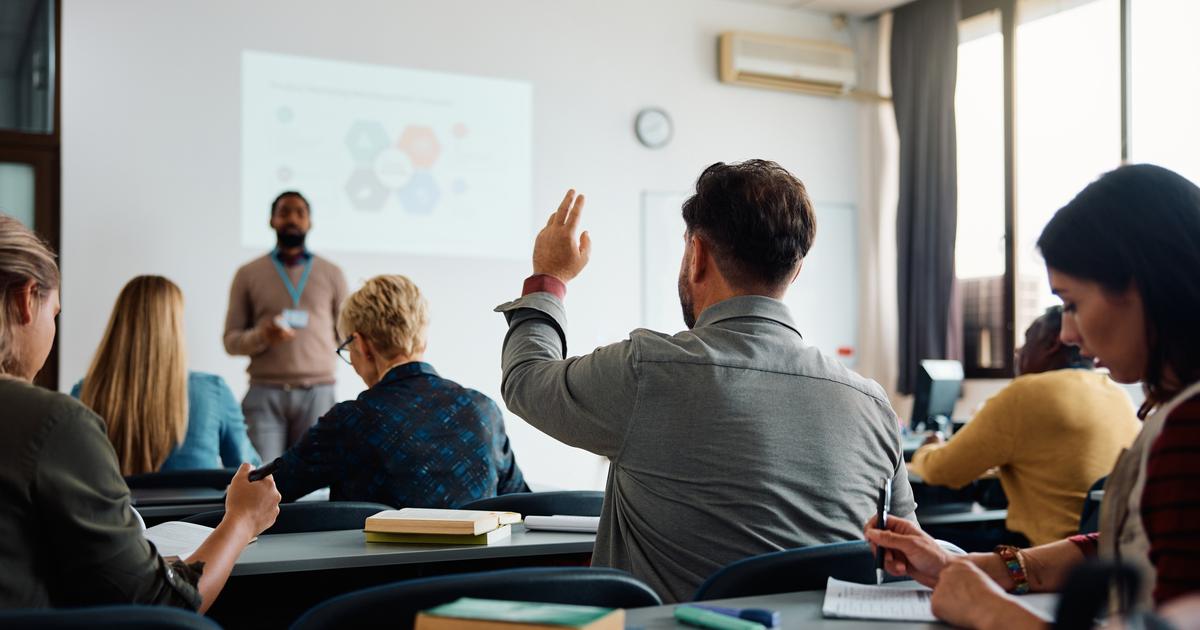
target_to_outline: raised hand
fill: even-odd
[[[535,241],[533,256],[533,270],[535,274],[545,274],[553,276],[566,283],[576,277],[586,265],[589,259],[591,247],[590,235],[585,230],[576,240],[576,234],[585,200],[583,194],[577,195],[573,189],[568,191],[556,211],[550,215],[546,225],[539,233]]]

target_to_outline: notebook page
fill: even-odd
[[[938,621],[931,611],[931,599],[932,591],[918,586],[908,589],[857,584],[838,580],[830,577],[827,582],[827,587],[822,612],[825,617],[905,621]]]
[[[175,556],[186,559],[192,555],[212,532],[213,528],[185,522],[172,521],[159,524],[149,528],[143,533],[144,537],[154,544],[159,554],[164,557]]]

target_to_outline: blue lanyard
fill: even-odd
[[[291,298],[295,307],[299,307],[301,297],[309,277],[313,262],[311,256],[307,260],[301,278],[298,285],[293,285],[291,280],[278,256],[278,250],[272,253],[271,258]]]

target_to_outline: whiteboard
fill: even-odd
[[[852,204],[816,203],[817,237],[805,260],[798,278],[783,300],[789,307],[801,333],[808,342],[852,367],[857,357],[858,295],[858,269],[856,211]],[[685,328],[678,296],[678,277],[685,244],[681,206],[691,193],[647,191],[643,193],[641,213],[642,225],[642,326],[654,330],[673,333]]]

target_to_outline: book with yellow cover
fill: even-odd
[[[398,510],[385,510],[367,518],[364,529],[369,532],[424,534],[452,534],[476,536],[496,529],[502,525],[520,522],[522,516],[511,512],[418,508],[405,508]]]
[[[459,534],[424,534],[379,532],[365,531],[366,542],[383,543],[428,544],[463,545],[485,545],[510,538],[512,525],[502,525],[497,529],[477,535]]]
[[[624,610],[584,606],[464,598],[420,613],[416,617],[415,630],[547,630],[557,628],[571,628],[581,630],[620,630],[624,628]]]

